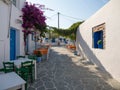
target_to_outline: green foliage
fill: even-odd
[[[40,32],[40,37],[45,37],[45,33],[47,32],[46,25],[44,26],[40,26],[39,24],[35,24],[36,29]]]
[[[98,40],[97,43],[98,45],[102,44],[102,40]]]
[[[52,32],[56,33],[61,36],[70,38],[71,40],[75,40],[76,38],[76,33],[78,27],[80,27],[78,26],[84,22],[77,22],[75,23],[67,29],[59,29],[55,27],[52,27],[54,31]]]

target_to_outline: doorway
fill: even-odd
[[[11,28],[10,31],[10,60],[15,60],[16,56],[16,30],[13,28]]]

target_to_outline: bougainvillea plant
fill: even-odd
[[[25,29],[23,31],[25,35],[24,34],[25,38],[24,36],[25,39],[27,35],[31,33],[32,32],[31,29],[35,28],[33,29],[37,28],[34,26],[39,25],[40,28],[41,26],[41,28],[46,26],[45,20],[46,20],[45,16],[44,16],[43,12],[40,7],[38,7],[34,4],[30,4],[32,3],[28,4],[28,2],[26,2],[24,7],[22,9],[22,14],[23,12],[22,18],[23,22],[22,27]]]
[[[30,4],[32,3],[25,2],[25,5],[22,9],[22,11],[23,15],[21,16],[23,21],[22,26],[24,29],[23,31],[24,35],[24,41],[26,46],[26,40],[27,36],[33,32],[33,30],[39,29],[40,32],[40,29],[43,33],[42,28],[46,27],[46,22],[45,24],[46,17],[45,19],[44,12],[42,10],[42,5],[39,5],[39,8],[37,4],[37,6],[34,4]]]

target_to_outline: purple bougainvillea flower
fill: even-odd
[[[22,12],[23,14],[19,17],[22,17],[23,23],[22,22],[22,27],[25,29],[21,31],[24,33],[24,41],[26,45],[26,39],[29,33],[30,35],[33,31],[30,30],[33,28],[38,28],[36,29],[40,28],[38,29],[43,30],[41,28],[46,26],[46,21],[45,23],[46,17],[44,15],[44,11],[43,13],[42,8],[46,8],[45,7],[44,5],[37,5],[36,7],[36,4],[32,4],[27,2],[25,2],[25,6],[22,8]]]

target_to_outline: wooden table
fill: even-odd
[[[47,55],[47,58],[48,60],[50,48],[40,48],[36,50],[34,50],[34,53],[35,55],[40,51],[42,55]]]
[[[11,73],[1,74],[0,77],[0,90],[15,90],[20,89],[25,90],[25,84],[26,82],[18,75],[14,72],[9,72]]]

